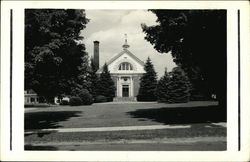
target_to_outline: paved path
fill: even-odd
[[[148,125],[146,126],[129,126],[111,127],[104,127],[86,128],[63,128],[51,129],[47,129],[29,130],[25,131],[25,134],[45,133],[46,132],[61,132],[59,133],[68,132],[94,132],[111,131],[124,131],[141,130],[148,130],[165,129],[176,129],[185,128],[189,128],[192,126],[188,125]],[[215,125],[222,126],[222,127],[226,127],[226,123],[212,123]]]
[[[105,127],[87,128],[66,128],[48,129],[30,130],[28,130],[24,133],[27,134],[41,133],[48,132],[62,132],[60,133],[67,132],[94,132],[111,131],[120,131],[127,130],[125,131],[138,130],[147,130],[164,129],[169,129],[190,128],[190,125],[180,125],[176,126],[166,125],[152,125],[148,126],[131,126],[113,127]]]

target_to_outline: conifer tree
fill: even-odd
[[[184,103],[189,101],[190,93],[190,83],[188,78],[184,71],[181,68],[177,67],[176,67],[169,73],[164,75],[163,79],[162,79],[160,84],[158,84],[158,90],[159,90],[162,92],[158,92],[158,97],[159,101],[170,103]]]
[[[105,62],[102,73],[100,75],[99,83],[97,87],[98,87],[97,92],[98,95],[102,95],[106,97],[107,99],[107,101],[113,101],[113,97],[115,97],[115,88],[114,83],[112,79],[109,71],[108,68],[107,64]]]
[[[157,79],[157,75],[154,69],[154,67],[152,63],[150,58],[148,56],[148,58],[144,66],[144,68],[145,72],[140,80],[140,85],[139,92],[137,98],[138,101],[156,101],[156,96],[155,91],[156,93]]]
[[[156,94],[158,102],[167,102],[168,96],[168,85],[170,81],[169,72],[168,74],[167,69],[164,74],[164,76],[162,76],[158,82],[156,92]]]
[[[94,63],[93,61],[93,57],[91,60],[90,67],[89,75],[91,83],[90,93],[91,93],[93,97],[94,99],[97,95],[97,90],[99,78],[96,73],[98,69]]]

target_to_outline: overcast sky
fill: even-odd
[[[163,76],[166,66],[169,72],[175,65],[172,60],[171,54],[161,54],[156,51],[151,44],[144,39],[145,35],[142,31],[141,27],[141,23],[145,23],[148,25],[152,25],[156,24],[156,16],[152,13],[146,10],[86,10],[86,17],[90,20],[86,27],[81,34],[84,36],[84,43],[86,46],[86,50],[91,57],[93,54],[93,41],[98,40],[100,43],[100,66],[101,66],[108,61],[117,54],[122,51],[122,46],[124,43],[125,38],[124,34],[127,33],[128,44],[131,46],[128,50],[132,52],[136,56],[143,61],[150,57],[153,63],[158,76]]]

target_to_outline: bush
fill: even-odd
[[[210,100],[210,98],[202,94],[191,94],[190,99],[192,101],[199,101]]]
[[[65,100],[62,100],[60,103],[60,105],[69,105],[69,101]]]
[[[34,107],[48,107],[52,106],[46,103],[31,103],[29,104],[25,104],[24,106],[25,108]]]
[[[107,102],[107,98],[106,97],[102,95],[98,95],[97,97],[96,95],[95,101],[96,103]]]
[[[83,90],[82,89],[78,95],[81,99],[82,100],[82,104],[85,105],[91,105],[93,102],[93,98],[91,94],[90,94],[88,90],[84,89]]]
[[[146,95],[137,95],[137,101],[142,101],[149,102],[156,101],[156,99],[157,99],[155,95],[148,96]]]
[[[69,104],[72,106],[78,106],[82,104],[82,101],[80,97],[71,97],[70,100]]]

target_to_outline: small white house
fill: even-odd
[[[39,96],[32,90],[25,90],[24,93],[24,100],[25,104],[34,104],[39,103]]]
[[[64,97],[61,99],[60,99],[57,97],[54,98],[54,103],[58,105],[63,101],[65,101],[69,102],[70,100],[70,98],[68,97]]]

